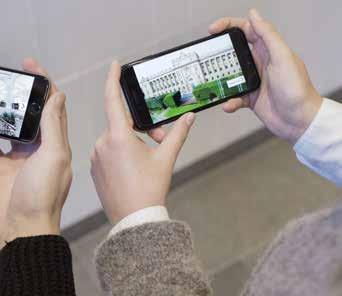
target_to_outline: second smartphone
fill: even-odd
[[[0,67],[0,137],[22,142],[32,142],[36,138],[39,128],[40,121],[44,105],[49,93],[50,87],[50,82],[46,77],[30,73]]]
[[[232,28],[222,33],[204,38],[128,64],[122,67],[121,85],[127,101],[135,126],[139,130],[148,130],[175,120],[183,114],[190,111],[197,112],[221,103],[231,98],[245,95],[258,89],[261,81],[246,38],[242,30],[238,28]]]

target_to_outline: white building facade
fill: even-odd
[[[173,68],[151,77],[145,77],[141,79],[140,84],[146,99],[174,92],[180,91],[182,95],[191,94],[194,87],[200,84],[223,78],[242,71],[234,49],[217,52],[214,52],[204,57],[200,58],[196,52],[186,54],[181,52],[178,58],[174,59],[172,62]]]

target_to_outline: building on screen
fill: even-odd
[[[204,57],[200,57],[196,52],[187,53],[181,52],[178,58],[174,59],[172,62],[172,68],[153,76],[148,77],[144,77],[139,81],[146,98],[150,98],[178,91],[181,91],[182,96],[186,96],[187,94],[191,94],[194,87],[200,84],[211,81],[223,78],[229,75],[241,72],[241,68],[234,49],[210,53]]]

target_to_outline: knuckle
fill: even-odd
[[[306,68],[306,66],[304,62],[301,58],[295,51],[291,51],[291,53],[293,60],[297,63],[298,63],[299,66]]]
[[[110,144],[109,142],[107,133],[104,134],[98,138],[94,146],[94,147],[93,151],[91,155],[91,159],[95,159],[96,158],[103,153],[106,147]]]
[[[108,136],[108,139],[111,146],[119,146],[126,141],[127,135],[126,133],[119,131],[115,132],[110,132]]]
[[[71,156],[69,152],[68,151],[64,151],[66,152],[59,153],[59,155],[55,157],[55,161],[57,166],[60,167],[67,167],[71,168]]]
[[[95,148],[94,150],[91,154],[90,159],[91,165],[94,165],[96,162],[97,158]]]
[[[276,30],[275,26],[271,23],[267,21],[263,21],[265,26],[266,26],[269,31],[273,32],[277,31]]]
[[[72,161],[73,157],[73,155],[71,147],[69,146],[67,149],[68,156],[70,160],[70,163]]]
[[[71,182],[72,181],[74,176],[73,169],[70,167],[69,167],[66,173],[67,179]]]
[[[66,98],[66,93],[62,92],[61,91],[61,95],[65,100]]]
[[[104,141],[103,137],[101,137],[96,141],[94,150],[93,155],[94,155],[99,152],[102,151],[104,145]]]
[[[90,156],[90,164],[91,168],[95,165],[96,161],[96,159],[93,154]]]
[[[100,137],[96,142],[92,153],[90,158],[91,162],[94,162],[99,155],[103,154],[104,150],[107,148],[111,149],[116,149],[117,147],[121,147],[127,140],[127,133],[118,131],[112,132],[114,131],[108,131]]]
[[[66,94],[63,92],[58,92],[57,96],[61,97],[59,98],[62,99],[64,102],[66,99]]]

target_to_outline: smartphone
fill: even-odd
[[[42,111],[46,100],[50,90],[50,83],[48,79],[43,76],[11,69],[0,67],[0,137],[22,142],[32,142],[36,138],[39,128]]]
[[[134,122],[135,128],[142,131],[149,130],[175,120],[186,112],[197,112],[211,107],[226,101],[231,98],[245,95],[258,89],[260,85],[260,78],[246,38],[242,30],[238,28],[232,28],[219,34],[207,37],[127,64],[122,67],[121,85]]]

